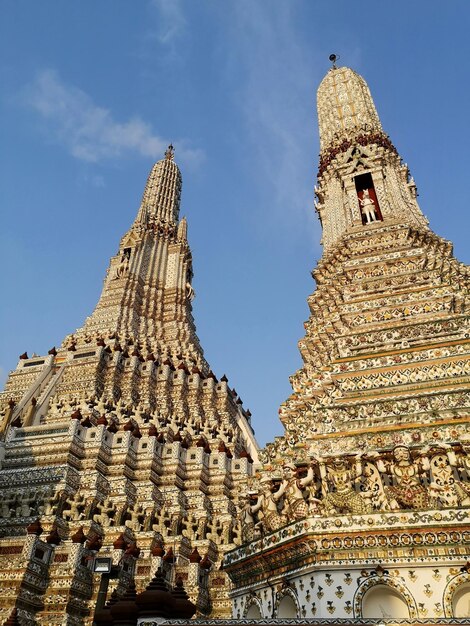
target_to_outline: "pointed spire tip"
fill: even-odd
[[[332,64],[332,69],[337,69],[336,65],[336,61],[340,59],[339,55],[333,53],[329,55],[329,59]]]
[[[165,152],[165,158],[169,160],[173,160],[175,151],[174,148],[174,146],[170,143],[166,151]]]

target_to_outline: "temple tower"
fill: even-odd
[[[305,337],[298,343],[304,365],[291,377],[293,392],[278,412],[286,432],[260,453],[265,468],[249,486],[258,496],[246,495],[255,529],[262,528],[255,542],[226,556],[226,566],[234,583],[234,615],[242,617],[411,618],[463,617],[470,599],[470,565],[466,565],[470,535],[470,449],[469,268],[453,258],[451,243],[434,234],[418,205],[416,186],[395,147],[384,132],[366,82],[350,68],[332,66],[317,90],[321,149],[315,206],[323,227],[323,255],[312,274],[318,286],[308,300],[310,316],[305,325]]]
[[[227,576],[217,570],[224,552],[235,545],[239,532],[236,515],[237,494],[257,459],[257,446],[250,423],[250,415],[223,375],[219,381],[207,365],[196,333],[192,313],[192,260],[187,238],[187,219],[179,219],[182,178],[171,146],[151,170],[136,219],[122,239],[116,255],[112,257],[97,306],[82,328],[66,337],[61,347],[42,357],[21,355],[17,368],[10,374],[0,401],[3,410],[0,481],[2,496],[0,527],[0,621],[7,618],[16,604],[21,624],[90,624],[101,576],[93,573],[94,555],[112,558],[116,576],[110,584],[122,592],[133,578],[140,592],[161,566],[170,585],[180,576],[200,613],[222,618],[230,613]]]
[[[174,160],[173,148],[169,147],[163,160],[158,161],[150,172],[136,220],[121,241],[117,255],[111,259],[101,297],[95,310],[78,332],[77,336],[104,332],[113,333],[139,341],[150,350],[154,350],[167,356],[181,354],[185,360],[208,370],[197,338],[191,313],[192,287],[192,263],[191,254],[187,241],[187,225],[185,217],[179,222],[179,214],[182,180],[180,171]]]
[[[416,199],[416,187],[394,146],[383,130],[368,87],[363,78],[350,69],[344,67],[331,69],[319,86],[317,103],[320,134],[320,147],[319,186],[315,189],[318,200],[316,207],[323,229],[323,243],[325,254],[347,233],[356,227],[374,221],[401,221],[417,228],[426,229],[427,221],[419,209]]]

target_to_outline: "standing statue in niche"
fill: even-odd
[[[375,210],[375,205],[373,200],[370,196],[368,188],[363,191],[363,197],[359,200],[361,208],[362,213],[365,217],[367,223],[371,223],[377,221],[377,218]]]
[[[128,273],[129,269],[129,254],[128,254],[124,252],[121,256],[118,264],[115,270],[114,278],[116,279],[120,278]]]

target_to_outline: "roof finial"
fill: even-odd
[[[336,61],[340,58],[339,56],[333,53],[329,55],[329,59],[332,63],[332,69],[337,69],[336,65]]]
[[[170,144],[165,152],[165,158],[169,160],[173,160],[174,156],[174,147],[170,142]]]

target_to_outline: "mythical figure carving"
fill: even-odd
[[[449,444],[439,444],[443,450],[432,456],[430,460],[431,480],[429,487],[429,494],[434,504],[443,507],[470,506],[470,485],[461,481],[458,476],[457,469],[458,460],[455,454]]]
[[[420,477],[429,469],[429,460],[427,457],[428,449],[425,448],[421,451],[420,456],[416,461],[412,459],[410,451],[408,447],[404,445],[398,445],[392,451],[393,460],[388,462],[381,459],[377,459],[377,467],[379,471],[384,473],[389,471],[395,484],[384,488],[391,510],[399,510],[400,508],[413,509],[424,509],[429,508],[430,502],[428,490],[421,483]]]
[[[369,502],[373,509],[378,510],[389,511],[390,507],[384,488],[380,474],[375,464],[365,460],[362,470],[362,478],[360,486],[360,491],[363,498],[368,502]]]
[[[274,531],[286,524],[287,520],[284,516],[279,513],[277,503],[280,498],[279,491],[274,494],[272,492],[272,482],[270,477],[265,475],[260,479],[260,489],[256,504],[251,507],[251,513],[258,513],[257,517],[258,521],[255,526],[256,529],[263,529],[265,533]]]
[[[250,496],[247,492],[240,495],[238,500],[240,511],[238,519],[238,526],[241,543],[246,543],[252,541],[255,537],[255,518]]]
[[[125,526],[132,529],[132,530],[137,531],[141,530],[143,524],[144,516],[144,511],[142,505],[135,503],[129,512],[131,518],[125,521]]]
[[[105,527],[111,526],[114,522],[114,518],[116,513],[116,507],[109,497],[102,502],[98,502],[96,506],[96,510],[100,512],[93,514],[93,520],[98,523]]]
[[[31,514],[32,510],[29,502],[26,498],[22,498],[24,499],[20,500],[16,508],[16,517],[27,517]]]
[[[62,491],[58,490],[53,493],[50,493],[45,496],[44,503],[39,507],[38,512],[39,514],[43,514],[47,516],[57,514],[62,506],[62,505],[66,506],[67,501],[66,494]],[[79,494],[74,494],[77,496]],[[66,511],[64,509],[63,513]],[[63,514],[64,520],[65,518]]]
[[[202,516],[198,521],[197,528],[195,532],[195,537],[193,537],[197,540],[201,540],[204,539],[206,535],[208,518],[206,516]]]
[[[329,461],[321,458],[318,461],[322,483],[323,505],[327,513],[333,514],[338,512],[343,513],[363,514],[372,510],[371,501],[362,494],[357,492],[355,487],[362,474],[362,454],[357,454],[354,460],[354,466],[350,466],[347,459],[343,457],[336,457]]]
[[[74,521],[80,520],[84,518],[85,500],[85,496],[77,492],[71,497],[67,498],[62,514],[62,516],[65,520]]]
[[[303,479],[297,479],[296,466],[290,463],[284,465],[283,470],[284,478],[279,489],[273,496],[276,502],[284,495],[284,502],[282,512],[289,521],[292,521],[305,518],[308,514],[308,506],[303,495],[302,490],[313,482],[314,478],[313,466],[309,466],[307,474]]]
[[[8,518],[12,517],[15,513],[16,509],[16,502],[17,500],[16,493],[12,493],[8,494],[4,494],[2,502],[0,506],[1,514],[1,518]]]

